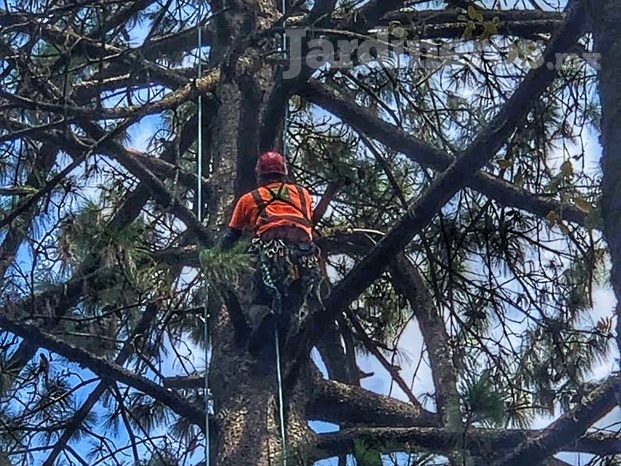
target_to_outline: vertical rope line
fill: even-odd
[[[279,414],[280,422],[281,438],[283,462],[283,466],[287,466],[287,458],[286,441],[285,426],[284,405],[283,386],[281,364],[280,350],[279,346],[278,326],[275,326],[275,337],[276,362],[277,372],[278,389],[279,405]]]
[[[288,128],[288,109],[289,111],[288,99],[285,103],[285,109],[283,125],[282,141],[283,151],[283,155],[286,160],[287,151],[286,136]],[[285,58],[287,55],[286,48],[287,40],[286,36],[286,32],[283,31],[282,38],[282,51]],[[286,13],[286,0],[282,0],[282,12],[284,16]],[[286,29],[286,20],[283,24],[284,31]]]
[[[275,342],[276,360],[279,406],[279,412],[282,452],[283,466],[287,466],[287,459],[286,438],[285,425],[284,402],[280,348],[278,330],[278,324],[275,327]],[[282,148],[283,156],[286,160],[287,147],[286,140],[288,113],[288,100],[285,104],[285,110],[283,123],[282,142]],[[286,33],[283,31],[281,50],[286,57]],[[286,0],[282,0],[282,14],[286,15]],[[282,27],[286,27],[284,23]],[[282,308],[280,310],[282,313]]]
[[[209,331],[209,314],[208,309],[209,305],[208,296],[209,298],[208,284],[206,281],[204,290],[205,294],[204,299],[204,341],[205,349],[204,353],[205,365],[204,388],[205,430],[205,462],[206,466],[210,466],[210,443],[209,420],[209,389],[208,376],[209,372],[208,367]],[[203,209],[202,200],[202,171],[203,173],[202,158],[203,153],[202,146],[202,97],[199,92],[197,104],[197,206],[197,215],[199,222],[202,222],[202,213]],[[201,0],[199,0],[197,24],[197,56],[198,60],[197,73],[197,82],[202,76],[202,36],[201,32],[202,6]]]
[[[198,126],[197,159],[198,164],[197,173],[197,198],[198,218],[199,222],[202,221],[202,212],[203,208],[202,203],[202,137],[202,97],[200,93],[198,94],[197,111]],[[202,5],[203,4],[199,3],[199,8],[197,26],[198,54],[197,52],[198,60],[197,82],[201,78],[202,72],[202,47],[201,24],[200,26]]]
[[[205,352],[205,378],[204,382],[205,400],[204,404],[205,406],[205,462],[206,466],[210,466],[210,444],[209,421],[209,397],[208,374],[209,374],[208,367],[209,329],[208,296],[209,298],[208,289],[208,283],[205,283],[204,317]]]

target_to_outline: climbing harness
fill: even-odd
[[[302,305],[301,312],[305,308],[316,308],[317,306],[309,303],[309,299],[316,291],[322,278],[319,268],[318,248],[312,244],[291,242],[278,238],[267,240],[257,237],[252,240],[249,251],[256,256],[262,282],[272,298],[273,313],[277,314],[282,311],[283,298],[288,296],[290,287],[295,281],[301,280]],[[300,311],[297,318],[298,322],[302,320]]]
[[[293,187],[296,191],[301,205],[299,206],[293,203],[290,198],[288,191],[289,189],[286,183],[282,183],[276,192],[269,188],[265,187],[253,190],[251,194],[259,211],[259,217],[263,224],[268,224],[276,220],[287,220],[304,228],[312,228],[313,224],[309,214],[308,206],[302,188],[297,185]],[[276,217],[270,216],[267,212],[268,207],[277,202],[282,202],[294,208],[301,215],[294,215],[280,214]],[[266,201],[261,195],[261,191],[269,193],[270,198]]]
[[[281,436],[281,443],[283,454],[283,465],[286,466],[286,440],[284,410],[284,399],[280,349],[279,332],[280,323],[278,319],[281,318],[282,306],[282,296],[272,276],[272,271],[270,265],[270,259],[284,256],[284,245],[281,240],[271,242],[275,243],[266,248],[259,238],[254,238],[251,244],[250,250],[258,254],[258,263],[260,270],[262,283],[267,287],[270,292],[272,299],[271,311],[277,319],[274,330],[278,393],[279,417]]]
[[[288,325],[283,330],[290,330],[290,315],[283,315],[291,310],[283,308],[283,298],[288,296],[289,286],[297,280],[302,280],[302,287],[303,299],[296,320],[296,326],[298,330],[303,318],[302,311],[309,306],[307,298],[316,285],[316,280],[321,278],[319,273],[314,273],[318,268],[318,259],[314,245],[290,243],[280,238],[265,240],[259,237],[254,237],[248,250],[256,256],[261,282],[267,290],[271,298],[271,311],[276,323],[274,327],[279,410],[280,424],[283,453],[283,464],[286,464],[286,447],[283,384],[281,361],[281,346],[280,335],[282,318],[286,317]]]

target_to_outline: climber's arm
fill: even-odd
[[[221,249],[226,250],[232,247],[235,242],[240,238],[244,229],[250,227],[250,220],[247,196],[243,196],[236,205],[227,229],[220,242]]]
[[[223,250],[227,250],[231,248],[234,244],[240,238],[242,234],[242,230],[237,229],[229,226],[220,241],[220,248]]]

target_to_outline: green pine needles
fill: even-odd
[[[242,275],[249,273],[254,271],[253,264],[254,261],[252,256],[248,251],[248,243],[240,241],[227,250],[223,250],[217,246],[210,249],[202,250],[199,254],[199,259],[202,270],[208,283],[217,289],[230,286],[238,283]]]

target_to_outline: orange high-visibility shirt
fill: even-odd
[[[242,196],[235,207],[229,226],[239,230],[250,229],[254,234],[259,236],[269,229],[275,227],[292,226],[300,228],[308,234],[309,238],[313,237],[312,212],[312,200],[309,193],[306,189],[290,183],[275,182],[259,188]]]

